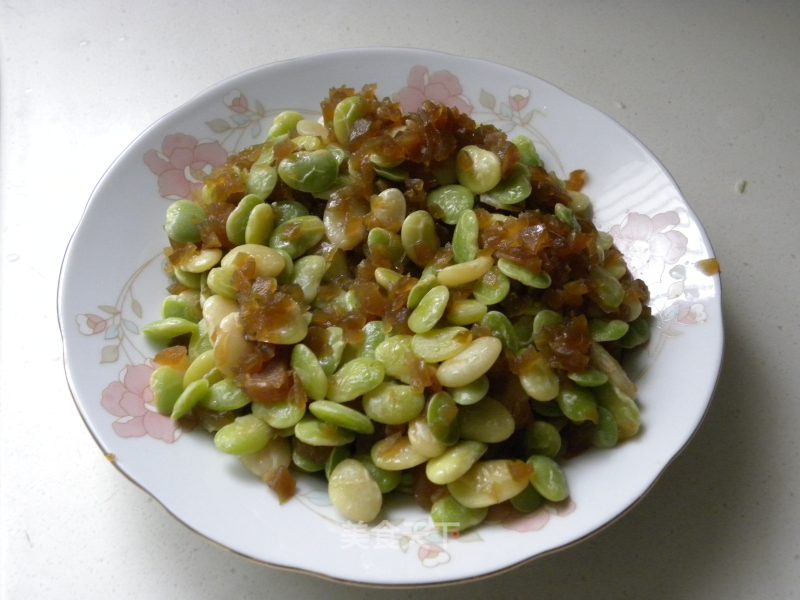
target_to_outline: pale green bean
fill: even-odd
[[[401,242],[408,258],[418,266],[425,267],[440,248],[441,243],[437,235],[433,218],[427,211],[419,210],[409,214],[403,222],[401,229]]]
[[[306,416],[294,426],[294,435],[300,441],[308,445],[315,446],[338,446],[350,444],[356,438],[352,431],[342,428],[330,423],[325,422]]]
[[[402,471],[390,471],[376,466],[369,455],[359,455],[354,458],[362,463],[366,468],[370,475],[376,482],[382,494],[386,494],[397,488],[401,481]]]
[[[287,400],[281,400],[276,402],[272,402],[268,404],[258,403],[253,403],[251,409],[253,414],[259,417],[276,430],[284,430],[291,428],[290,432],[293,434],[293,427],[305,416],[307,407],[306,403],[300,403]]]
[[[382,503],[382,494],[378,485],[364,465],[360,461],[350,458],[345,458],[333,469],[328,486],[328,494],[334,506],[342,516],[352,521],[363,522],[369,522],[375,520],[381,509]]]
[[[440,485],[445,485],[457,480],[468,471],[481,458],[488,448],[487,444],[475,441],[466,441],[461,441],[447,449],[444,453],[437,457],[432,458],[425,464],[426,477],[433,483]]]
[[[392,382],[385,382],[365,394],[362,400],[364,410],[367,416],[377,422],[392,425],[400,425],[410,421],[420,414],[424,406],[425,400],[422,393],[414,390],[411,386]]]
[[[590,389],[577,386],[565,382],[560,387],[556,400],[562,412],[567,418],[576,423],[581,423],[587,421],[597,424],[598,420],[598,408],[596,399]]]
[[[327,265],[324,258],[318,255],[308,255],[297,259],[294,263],[294,268],[289,281],[299,286],[303,292],[304,299],[307,303],[311,303],[316,297],[324,275]]]
[[[172,272],[177,282],[190,289],[199,290],[201,287],[202,274],[196,273],[191,273],[178,268],[173,267]]]
[[[339,463],[348,458],[351,458],[351,452],[349,446],[335,446],[331,451],[325,463],[324,468],[326,479],[330,480],[333,471]]]
[[[331,376],[338,368],[345,348],[344,333],[340,327],[333,326],[326,328],[323,332],[323,351],[317,357],[323,370],[327,376]]]
[[[183,390],[183,375],[180,370],[169,366],[161,366],[153,371],[150,378],[150,386],[153,396],[154,405],[159,413],[166,415],[171,414],[177,400],[180,396]]]
[[[427,404],[426,415],[427,424],[431,432],[438,440],[447,445],[452,445],[458,440],[462,423],[459,419],[459,408],[449,393],[442,391],[432,395]],[[485,441],[480,439],[476,441]]]
[[[350,96],[340,101],[336,106],[334,110],[332,123],[335,136],[340,144],[347,146],[350,140],[350,134],[356,121],[363,116],[365,111],[364,100],[359,96]]]
[[[590,368],[581,372],[572,372],[567,375],[570,380],[582,387],[596,387],[602,385],[608,381],[608,377],[605,373],[593,368]]]
[[[308,404],[308,410],[316,417],[322,421],[360,434],[371,435],[374,431],[374,425],[366,415],[354,409],[336,402],[325,400],[318,400]]]
[[[505,406],[498,401],[490,397],[485,397],[474,405],[461,406],[458,412],[458,420],[462,439],[487,443],[498,443],[510,438],[515,429],[514,418]]]
[[[448,491],[459,503],[469,508],[479,508],[486,507],[506,501],[523,491],[528,484],[531,476],[531,467],[520,460],[496,459],[476,462],[471,469],[458,479],[447,485]]]
[[[555,458],[560,452],[562,445],[561,435],[557,428],[551,423],[543,420],[536,420],[525,428],[522,439],[522,445],[523,449],[526,454],[537,454]]]
[[[178,420],[189,414],[192,410],[208,396],[210,387],[209,382],[205,379],[199,379],[187,385],[176,400],[171,413],[172,420]]]
[[[487,312],[487,305],[477,300],[467,299],[454,299],[449,302],[446,312],[446,317],[449,322],[454,325],[470,325],[479,322]]]
[[[248,172],[246,176],[246,189],[248,194],[252,194],[264,201],[271,195],[277,183],[278,179],[277,171],[273,165],[255,163]]]
[[[532,189],[527,168],[523,165],[517,165],[506,178],[498,183],[495,187],[480,195],[480,202],[496,208],[508,210],[518,210],[517,205],[522,202],[530,196]]]
[[[447,266],[438,271],[436,276],[439,283],[450,288],[459,287],[480,280],[494,265],[494,261],[491,256],[484,255],[469,261],[459,263]]]
[[[525,285],[537,289],[547,289],[551,284],[551,277],[547,272],[543,271],[535,272],[519,264],[504,258],[500,258],[497,263],[497,267],[504,275]]]
[[[255,269],[258,275],[265,278],[276,277],[284,270],[286,261],[279,251],[266,246],[255,244],[242,244],[231,249],[220,262],[221,268],[226,269],[229,271],[235,269],[245,261],[249,259],[253,260],[255,264]]]
[[[418,357],[429,363],[437,363],[454,357],[467,347],[472,342],[472,335],[469,330],[463,327],[445,327],[435,329],[415,335],[411,338],[411,348]]]
[[[621,390],[610,383],[608,383],[596,388],[596,398],[600,406],[604,407],[612,413],[618,427],[619,436],[619,440],[623,440],[632,437],[638,432],[640,425],[640,416],[639,409],[633,398],[627,395]]]
[[[421,275],[420,279],[411,289],[408,295],[406,306],[413,311],[418,306],[420,302],[430,290],[437,286],[438,280],[435,274],[431,273],[426,273]]]
[[[236,299],[237,289],[233,282],[233,268],[214,267],[208,273],[206,283],[210,291],[214,294],[232,300]]]
[[[408,423],[407,432],[409,442],[413,449],[427,458],[433,458],[439,456],[444,453],[448,446],[438,438],[434,434],[429,425],[425,415],[419,415]]]
[[[449,299],[449,289],[445,286],[439,285],[432,288],[420,301],[416,308],[413,310],[408,319],[408,326],[413,332],[418,334],[427,332],[434,328],[444,315]]]
[[[308,396],[313,400],[321,400],[325,398],[328,388],[328,379],[317,357],[309,347],[301,343],[297,343],[292,349],[291,360],[290,365],[300,380]]]
[[[456,160],[456,170],[459,183],[475,194],[481,194],[487,192],[493,188],[500,182],[502,173],[500,160],[497,155],[492,152],[473,145],[463,146],[458,152]]]
[[[165,231],[170,239],[179,243],[196,243],[200,241],[201,237],[201,232],[200,227],[205,222],[207,217],[205,212],[202,207],[192,201],[183,199],[175,202],[168,207],[166,213]]]
[[[484,507],[478,508],[469,508],[462,505],[451,496],[447,495],[435,501],[431,508],[431,518],[435,526],[440,529],[444,535],[455,532],[459,533],[476,526],[485,520],[488,513],[488,508]]]
[[[473,289],[473,294],[474,298],[485,305],[491,305],[496,304],[505,299],[510,290],[510,282],[507,276],[496,266],[490,269],[479,281]]]
[[[619,430],[613,413],[608,409],[603,406],[598,406],[598,422],[592,436],[592,445],[598,448],[610,448],[617,445],[619,438]]]
[[[398,471],[410,469],[425,462],[428,458],[417,452],[411,445],[408,437],[395,434],[395,435],[385,438],[375,443],[370,450],[370,456],[374,464],[380,468],[391,471]]]
[[[309,215],[308,208],[303,204],[295,200],[279,200],[271,204],[276,221],[275,224],[278,225],[296,217],[300,217]]]
[[[650,324],[646,318],[640,317],[630,323],[628,332],[619,340],[619,345],[626,349],[632,349],[648,342],[651,334],[650,329]]]
[[[387,327],[383,321],[376,320],[366,323],[363,328],[364,334],[364,341],[358,353],[360,357],[375,358],[375,353],[377,346],[386,339],[388,332]]]
[[[325,234],[324,226],[320,218],[312,215],[305,215],[292,218],[278,225],[270,236],[269,244],[272,248],[286,251],[294,261],[322,240]]]
[[[226,234],[230,242],[235,245],[240,245],[245,243],[245,233],[248,221],[251,213],[255,207],[263,203],[263,199],[254,194],[246,194],[239,202],[236,207],[229,215],[226,221]]]
[[[490,387],[489,378],[484,375],[471,383],[463,386],[448,389],[457,405],[468,406],[475,404],[484,398],[487,394]]]
[[[562,469],[554,460],[546,456],[538,455],[533,455],[526,462],[534,469],[530,477],[530,482],[534,489],[545,498],[553,502],[558,502],[566,499],[569,495],[569,490],[566,478]]]
[[[447,387],[460,387],[471,383],[486,373],[496,361],[502,351],[502,342],[496,338],[491,336],[475,338],[467,348],[454,357],[442,362],[437,370],[437,378],[441,384]]]
[[[592,340],[596,342],[607,342],[619,340],[625,336],[629,329],[629,324],[624,321],[617,319],[608,320],[602,319],[592,319],[589,323]]]
[[[174,339],[184,335],[197,335],[198,331],[198,327],[197,323],[178,317],[170,317],[153,322],[143,327],[142,331],[144,335],[154,342],[166,346]]]
[[[388,337],[375,348],[375,358],[383,364],[387,375],[407,384],[413,384],[420,359],[414,354],[411,343],[412,336],[401,334]]]
[[[273,139],[288,135],[294,134],[297,123],[304,119],[303,115],[296,111],[281,111],[273,120],[273,122],[267,134],[268,139]]]
[[[381,227],[396,233],[400,231],[404,220],[406,216],[406,200],[404,195],[398,188],[389,188],[377,194],[372,196],[370,200],[370,207],[372,215],[376,218]]]
[[[508,317],[504,313],[497,311],[489,311],[483,318],[480,323],[491,331],[492,335],[500,340],[503,344],[503,346],[515,353],[520,350],[520,342],[517,333]]]
[[[403,279],[403,275],[391,269],[380,267],[375,269],[374,275],[376,283],[386,290],[390,290]]]
[[[385,374],[385,366],[378,360],[366,357],[358,357],[345,364],[330,377],[327,395],[328,399],[335,402],[347,402],[365,394],[376,388],[383,382]]]
[[[542,166],[542,162],[536,150],[533,142],[528,136],[521,135],[513,138],[512,143],[518,148],[520,155],[520,162],[529,167],[538,167]]]
[[[458,217],[454,231],[452,241],[452,246],[455,263],[461,263],[470,261],[476,258],[479,250],[479,226],[476,213],[472,210],[464,210]]]
[[[196,323],[202,318],[202,312],[200,304],[200,295],[198,290],[185,290],[177,294],[170,295],[165,298],[162,304],[162,318],[177,317],[185,319]]]
[[[456,225],[462,212],[472,209],[474,204],[474,193],[462,185],[457,184],[441,186],[430,191],[427,196],[427,209],[433,217],[440,220],[449,225]]]
[[[382,259],[388,259],[392,265],[396,267],[400,265],[404,257],[405,253],[401,240],[400,235],[383,228],[378,227],[372,229],[367,236],[367,247],[370,255],[375,263]]]
[[[251,403],[251,399],[236,383],[233,379],[227,378],[211,385],[208,395],[201,401],[202,406],[211,410],[219,412],[232,411],[237,410],[246,406]]]
[[[266,245],[267,244],[275,224],[275,218],[274,211],[271,205],[266,203],[261,203],[253,208],[249,215],[245,229],[245,243],[252,244]]]
[[[318,193],[328,189],[333,184],[337,177],[339,164],[333,154],[327,148],[310,151],[300,150],[281,160],[277,169],[279,178],[290,187],[302,192],[313,193]]]
[[[266,447],[274,435],[273,431],[264,421],[251,414],[238,417],[232,422],[218,430],[214,437],[215,446],[224,453],[241,455],[255,453]]]

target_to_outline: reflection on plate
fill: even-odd
[[[99,445],[127,476],[150,493],[187,526],[210,539],[255,560],[342,580],[382,585],[443,583],[497,572],[581,539],[616,518],[641,497],[693,434],[706,409],[718,374],[723,338],[718,277],[704,274],[696,263],[713,255],[703,230],[667,172],[637,140],[608,117],[533,76],[487,62],[425,51],[398,49],[347,50],[257,68],[216,85],[149,128],[117,159],[95,190],[65,256],[59,291],[59,310],[68,379],[79,410]],[[534,139],[547,166],[563,176],[575,168],[587,169],[590,179],[584,191],[593,199],[598,227],[611,232],[635,275],[647,281],[656,320],[653,339],[631,367],[638,381],[644,428],[638,437],[611,451],[592,451],[566,463],[572,500],[520,518],[496,509],[486,524],[459,537],[441,537],[422,510],[397,502],[384,509],[384,521],[369,526],[344,522],[330,506],[323,485],[302,479],[297,498],[280,507],[270,491],[215,448],[204,432],[184,432],[153,410],[148,384],[155,350],[140,334],[142,325],[158,318],[167,280],[162,270],[163,218],[167,204],[198,187],[203,176],[233,153],[262,140],[274,115],[288,107],[314,115],[330,87],[346,84],[356,87],[377,82],[380,95],[392,95],[409,111],[429,99],[448,104],[515,135],[523,132]]]

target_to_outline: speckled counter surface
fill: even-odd
[[[64,378],[54,299],[62,254],[92,188],[119,152],[151,122],[218,80],[247,68],[281,59],[345,47],[391,45],[427,48],[491,60],[538,75],[612,116],[642,140],[668,168],[705,227],[721,264],[727,348],[715,398],[698,434],[641,503],[615,525],[580,544],[493,579],[430,592],[439,597],[602,598],[795,598],[800,594],[800,346],[799,191],[792,179],[800,170],[800,4],[793,2],[499,2],[493,5],[464,2],[158,2],[7,0],[0,8],[0,194],[0,447],[0,596],[4,598],[314,598],[411,597],[411,590],[373,592],[270,569],[248,562],[196,536],[107,464],[76,412]]]

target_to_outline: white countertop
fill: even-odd
[[[580,544],[495,578],[434,592],[440,597],[633,598],[788,598],[800,595],[800,324],[799,195],[791,179],[800,169],[800,4],[794,2],[512,2],[477,5],[469,2],[273,1],[162,2],[7,0],[0,8],[0,140],[0,301],[0,595],[4,598],[210,598],[410,596],[415,592],[398,590],[377,593],[255,565],[199,538],[108,464],[78,415],[65,381],[56,313],[56,288],[62,254],[93,187],[117,154],[146,126],[214,82],[247,68],[281,59],[345,47],[390,45],[428,48],[491,60],[533,73],[611,115],[643,141],[669,169],[705,227],[721,263],[727,350],[714,402],[696,437],[640,504],[610,528]]]

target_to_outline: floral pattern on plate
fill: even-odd
[[[486,526],[457,537],[443,536],[422,513],[385,511],[386,520],[371,526],[346,522],[336,515],[320,482],[301,483],[295,502],[280,508],[260,482],[230,474],[230,463],[209,459],[220,486],[200,491],[185,456],[212,456],[213,447],[203,431],[188,434],[153,409],[149,381],[155,351],[140,333],[143,325],[155,316],[167,282],[162,269],[163,255],[151,242],[140,264],[117,280],[117,264],[100,253],[90,269],[84,266],[88,248],[96,249],[103,204],[117,201],[108,186],[94,195],[84,220],[76,233],[82,251],[68,250],[61,284],[60,315],[69,383],[88,426],[115,464],[194,530],[255,560],[347,580],[412,584],[444,582],[493,572],[585,537],[616,516],[645,492],[696,426],[707,402],[706,379],[687,388],[683,371],[652,369],[645,383],[657,390],[669,375],[671,407],[674,396],[696,403],[685,420],[662,408],[665,398],[650,399],[646,420],[657,414],[667,421],[677,444],[664,449],[653,447],[654,435],[644,436],[632,447],[621,448],[625,493],[606,494],[617,474],[599,460],[576,481],[588,480],[590,495],[575,489],[574,500],[518,516],[501,507],[492,510]],[[620,127],[571,99],[567,109],[558,103],[566,94],[531,76],[486,63],[420,51],[394,49],[337,52],[337,62],[321,65],[334,81],[379,81],[387,67],[393,69],[379,89],[396,90],[394,97],[410,110],[428,98],[459,108],[478,122],[490,123],[512,135],[531,136],[548,166],[564,177],[567,169],[585,166],[571,141],[600,118],[639,163],[625,156],[613,159],[623,177],[609,185],[614,208],[604,223],[636,273],[657,289],[653,305],[659,337],[649,352],[683,356],[699,338],[707,345],[702,359],[713,355],[721,329],[716,278],[698,279],[693,264],[711,253],[700,227],[664,169]],[[273,117],[280,112],[285,101],[272,99],[275,77],[286,77],[286,65],[280,70],[256,70],[205,93],[170,118],[153,126],[142,140],[135,142],[110,172],[122,170],[136,179],[133,192],[163,214],[166,201],[195,194],[203,177],[233,154],[263,139]],[[195,501],[197,493],[214,495],[214,502],[229,500],[228,493],[258,489],[258,510],[274,533],[295,539],[319,534],[319,548],[305,548],[293,556],[264,547],[259,523],[250,520],[245,528],[236,515],[214,515],[212,527]],[[316,97],[316,82],[307,81],[304,66],[321,67],[313,56],[290,65],[291,77],[277,86],[290,92],[277,98]],[[628,170],[646,163],[659,202],[640,208],[630,200],[639,192],[627,192]],[[153,459],[183,470],[183,487],[174,495],[168,472],[152,469]],[[98,267],[114,273],[107,283],[86,287],[86,279],[97,280]],[[579,134],[558,124],[582,118]],[[658,433],[664,421],[653,420],[647,432]],[[312,558],[324,551],[327,558],[323,566]],[[140,236],[150,232],[139,224]],[[611,508],[598,515],[599,505]],[[644,362],[654,364],[653,353]],[[378,71],[367,65],[381,63]],[[275,514],[292,516],[275,520]]]
[[[259,100],[251,103],[241,91],[235,89],[224,96],[223,103],[233,112],[226,118],[215,118],[205,123],[214,139],[202,141],[188,134],[169,134],[164,138],[160,151],[149,150],[142,159],[156,177],[159,194],[169,200],[192,196],[201,186],[203,177],[225,162],[228,155],[242,149],[242,144],[258,143],[257,137],[264,134],[265,121],[281,111],[266,109]],[[416,546],[418,559],[427,568],[450,562],[451,556],[447,549],[448,541],[482,541],[475,531],[459,537],[445,536],[428,521],[422,526],[402,520],[384,521],[375,526],[348,523],[319,508],[331,506],[327,498],[308,493],[299,496],[307,507],[329,521],[339,523],[347,546],[383,546],[390,544],[404,552]],[[652,217],[632,212],[619,224],[609,229],[633,272],[644,279],[660,281],[666,268],[677,263],[686,251],[688,238],[677,229],[680,221],[675,212],[660,213]],[[117,419],[111,424],[119,437],[150,437],[172,444],[180,437],[180,428],[170,419],[157,413],[153,407],[148,378],[154,367],[148,363],[128,366],[103,392],[100,404]],[[83,335],[103,335],[110,343],[101,350],[101,362],[117,362],[121,350],[130,360],[132,352],[149,360],[132,336],[139,336],[139,327],[133,317],[142,318],[141,302],[132,294],[135,281],[147,267],[156,263],[160,255],[149,260],[128,279],[115,305],[98,305],[104,316],[93,313],[80,314],[75,318]],[[446,70],[431,72],[427,67],[417,65],[410,70],[406,86],[394,95],[405,111],[415,111],[427,100],[440,102],[470,114],[475,107],[465,95],[457,76]],[[535,115],[545,115],[542,110],[529,107],[532,91],[523,87],[512,87],[504,101],[498,102],[496,96],[482,88],[477,102],[489,111],[495,123],[508,132],[519,133],[519,129],[532,136],[537,145],[545,144],[552,156],[558,156],[547,141],[533,126]],[[571,502],[557,507],[544,507],[529,515],[495,514],[493,519],[504,527],[522,533],[538,531],[545,527],[553,515],[563,516],[573,511],[576,506]],[[670,313],[681,323],[700,322],[698,307],[685,308],[686,301]],[[679,274],[679,266],[669,272]],[[126,308],[134,314],[126,317]],[[679,296],[687,291],[681,288]]]

